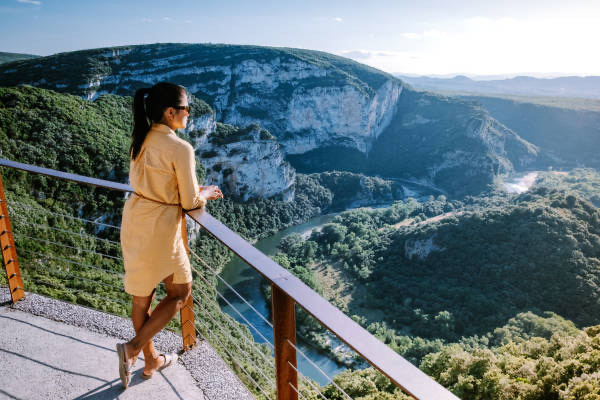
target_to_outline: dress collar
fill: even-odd
[[[160,123],[152,123],[151,129],[154,130],[158,131],[165,134],[171,134],[175,135],[175,133],[171,128],[164,124]]]

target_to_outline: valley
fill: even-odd
[[[222,187],[226,198],[206,206],[209,212],[299,278],[405,358],[465,399],[559,398],[597,384],[600,283],[600,158],[600,111],[556,106],[562,102],[539,103],[474,93],[457,97],[415,90],[400,79],[343,57],[306,50],[255,46],[158,44],[86,50],[0,64],[0,151],[3,158],[126,183],[129,166],[127,152],[132,121],[130,112],[134,90],[162,79],[173,79],[189,88],[192,111],[188,128],[177,133],[195,148],[199,183]],[[119,224],[124,198],[113,193],[3,171],[10,201],[26,205],[14,226],[32,236],[31,224],[46,222],[71,231],[90,229],[84,224],[44,215],[44,209]],[[355,397],[368,386],[370,399],[405,399],[300,309],[296,317],[303,350]],[[26,281],[27,285],[43,294],[127,316],[130,310],[121,304],[94,300],[71,290],[88,288],[81,282],[62,280],[56,271],[69,266],[59,261],[43,261],[26,251],[76,258],[79,262],[94,263],[96,258],[20,239],[22,267],[53,287]],[[265,317],[269,317],[270,294],[260,276],[202,230],[194,230],[190,245]],[[208,272],[209,285],[197,276],[193,285],[208,292],[212,284],[270,339],[272,330]],[[230,325],[241,319],[223,301],[202,302],[216,320]],[[300,362],[300,371],[322,386],[329,399],[341,395],[309,364]],[[119,257],[119,249],[77,239],[71,243]],[[268,352],[260,337],[240,324],[244,336]],[[85,277],[109,284],[115,278],[100,271]],[[43,238],[54,241],[74,240],[54,232],[43,232]],[[123,294],[106,289],[98,294],[127,302]],[[245,342],[232,329],[230,352]],[[121,267],[117,262],[101,261],[103,268],[116,273]],[[94,232],[118,242],[118,232]],[[39,269],[42,262],[55,269]]]

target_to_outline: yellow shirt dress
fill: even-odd
[[[153,124],[136,159],[131,161],[129,174],[130,184],[139,195],[131,194],[125,203],[123,211],[120,236],[125,269],[124,284],[126,293],[136,296],[149,296],[157,285],[173,273],[173,283],[179,284],[192,282],[190,262],[185,249],[181,233],[182,209],[190,209],[203,207],[207,201],[199,193],[200,188],[196,179],[194,149],[190,144],[177,137],[174,131],[164,124]],[[181,206],[166,205],[159,203],[178,204]]]

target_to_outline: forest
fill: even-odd
[[[599,299],[598,272],[600,268],[600,213],[594,205],[600,176],[595,170],[576,169],[569,173],[541,172],[536,185],[527,193],[515,195],[494,191],[480,197],[448,202],[443,196],[421,203],[412,199],[396,202],[387,209],[361,209],[344,212],[305,240],[294,234],[284,238],[275,259],[327,298],[380,339],[464,399],[497,399],[596,398],[600,393],[597,372],[599,358],[597,332]],[[358,398],[402,398],[394,389],[378,383],[383,382],[373,370],[345,373],[337,378],[353,387],[371,387]],[[304,334],[325,348],[323,331],[307,316],[301,314]]]

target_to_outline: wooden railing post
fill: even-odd
[[[10,221],[6,199],[1,174],[0,172],[0,244],[2,252],[2,257],[12,301],[14,304],[25,296],[23,283],[19,268],[15,244],[14,238]]]
[[[298,395],[294,388],[298,389],[296,349],[289,342],[296,346],[295,301],[283,291],[272,283],[271,290],[275,356],[276,377],[277,389],[277,400],[298,400]]]
[[[187,300],[185,305],[180,309],[181,332],[182,330],[183,347],[184,351],[191,349],[196,343],[196,333],[194,317],[194,310],[193,308],[194,304],[192,295],[190,295]],[[189,257],[188,243],[186,221],[186,213],[183,213],[181,224],[181,232],[185,247]]]

